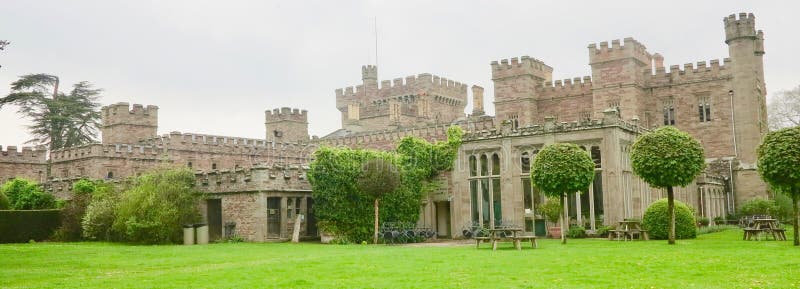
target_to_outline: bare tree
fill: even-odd
[[[783,128],[800,126],[800,86],[790,90],[784,90],[776,93],[768,104],[768,118],[770,130],[774,131]]]

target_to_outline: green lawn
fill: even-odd
[[[479,250],[472,245],[441,247],[426,247],[367,245],[339,245],[272,243],[215,244],[204,246],[137,246],[103,243],[49,243],[0,245],[0,288],[32,287],[75,288],[97,287],[118,288],[140,287],[225,288],[370,288],[702,288],[800,288],[800,248],[791,246],[791,241],[742,241],[740,229],[703,235],[693,240],[680,240],[672,247],[664,241],[617,242],[598,239],[570,240],[567,245],[560,245],[557,240],[540,240],[538,249],[513,250],[510,243],[502,244],[497,252],[484,245]]]

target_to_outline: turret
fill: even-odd
[[[652,69],[653,63],[653,58],[647,51],[644,45],[632,38],[628,37],[622,40],[612,40],[610,47],[608,42],[601,42],[599,46],[593,43],[588,46],[590,65],[592,69],[593,97],[593,111],[595,117],[602,117],[603,111],[612,108],[618,110],[621,118],[627,120],[644,115],[646,105],[643,101],[645,93],[641,88],[644,83],[644,76],[642,72],[648,69]]]
[[[484,94],[484,90],[482,87],[475,85],[472,86],[473,100],[473,110],[472,115],[477,116],[483,115],[485,114],[483,102]]]
[[[309,141],[307,114],[306,110],[293,109],[286,107],[278,109],[270,110],[265,111],[265,117],[266,137],[267,141],[282,142],[292,142]]]
[[[734,124],[736,154],[744,163],[754,164],[756,160],[756,149],[762,137],[747,137],[755,135],[763,136],[767,131],[766,108],[766,89],[764,81],[763,61],[764,49],[764,36],[762,31],[755,29],[755,18],[753,14],[741,13],[737,16],[733,14],[723,19],[726,38],[725,42],[729,47],[729,52],[734,79],[730,93],[733,98]]]
[[[121,102],[119,103],[106,106],[101,109],[101,115],[102,121],[101,125],[102,143],[110,144],[125,143],[136,143],[140,140],[150,138],[157,136],[158,118],[158,107],[152,105],[144,106],[140,104],[135,104],[131,107],[128,102]]]

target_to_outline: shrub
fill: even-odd
[[[182,225],[188,223],[194,223],[201,219],[197,205],[201,197],[200,193],[195,189],[195,175],[187,168],[182,169],[157,169],[132,180],[132,186],[124,191],[120,197],[112,228],[113,233],[121,237],[123,241],[146,244],[179,243],[182,239]]]
[[[775,202],[770,200],[760,198],[756,198],[747,201],[741,204],[739,208],[739,213],[744,216],[761,215],[772,215],[777,209]]]
[[[14,210],[27,210],[48,209],[52,209],[56,207],[55,198],[50,194],[42,191],[38,184],[32,181],[18,178],[16,178],[7,182],[0,188],[0,192],[4,193],[8,198],[10,204],[10,208]]]
[[[82,220],[91,199],[91,194],[96,190],[97,186],[90,180],[83,179],[74,183],[72,189],[72,199],[66,202],[61,211],[61,226],[55,231],[54,239],[61,241],[77,241],[82,239]]]
[[[599,237],[606,237],[610,230],[614,229],[613,228],[609,226],[601,226],[599,227],[598,227],[595,234]]]
[[[790,222],[792,219],[792,215],[793,211],[792,202],[791,198],[785,194],[776,193],[774,200],[775,205],[775,209],[772,214],[774,217],[784,222]]]
[[[701,217],[697,219],[697,224],[702,227],[705,227],[709,225],[710,224],[710,220],[708,218],[704,217]]]
[[[725,223],[725,219],[721,216],[716,216],[718,217],[713,218],[715,225],[721,225]]]
[[[0,243],[21,242],[27,242],[30,240],[35,240],[39,241],[47,239],[52,235],[54,230],[60,225],[60,214],[59,210],[4,210],[0,212]]]
[[[667,239],[669,234],[669,222],[670,224],[668,209],[667,199],[662,199],[651,204],[646,211],[643,218],[643,228],[649,231],[649,236],[654,239]],[[686,205],[676,199],[675,203],[675,234],[677,239],[684,239],[695,238],[697,231],[695,223],[695,219],[690,210]]]
[[[719,225],[717,226],[711,226],[700,228],[698,229],[697,233],[698,235],[712,233],[730,230],[740,229],[740,227],[735,225]]]
[[[119,238],[112,238],[112,227],[115,217],[115,213],[119,197],[119,193],[115,186],[110,183],[98,182],[90,197],[90,201],[83,216],[81,221],[82,237],[87,239],[94,240],[111,241]]]
[[[0,192],[0,210],[6,210],[10,209],[10,203],[7,196],[1,191]]]
[[[586,232],[584,227],[580,226],[571,226],[566,235],[570,238],[585,238],[586,236]]]
[[[539,205],[538,211],[542,213],[546,220],[553,224],[555,224],[558,222],[561,215],[562,207],[559,202],[558,198],[549,197],[545,203]]]

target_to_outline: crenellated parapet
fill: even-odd
[[[466,104],[467,90],[467,85],[460,82],[451,80],[443,77],[426,73],[416,75],[408,76],[404,78],[396,78],[392,80],[382,80],[375,95],[365,95],[366,91],[363,85],[353,86],[335,90],[338,107],[345,106],[351,101],[371,102],[389,98],[424,94],[444,96],[454,98],[462,101]]]
[[[644,45],[630,37],[628,37],[623,39],[622,46],[618,39],[612,40],[610,48],[607,41],[599,42],[599,47],[597,44],[593,43],[588,46],[589,51],[590,65],[593,64],[616,60],[631,58],[638,60],[640,65],[649,66],[651,65],[652,55],[648,53]]]
[[[141,160],[158,160],[165,152],[166,149],[150,145],[140,144],[89,144],[80,146],[56,150],[50,153],[51,162],[55,163],[67,161],[88,159],[101,157],[106,158],[121,158]]]
[[[21,147],[21,151],[17,146],[8,146],[4,148],[0,145],[0,163],[15,163],[38,164],[44,164],[46,161],[46,150],[42,147],[38,147],[25,146]]]
[[[133,104],[132,106],[126,102],[118,103],[102,107],[101,111],[102,125],[107,126],[119,124],[129,124],[145,126],[157,126],[158,112],[158,107],[153,105],[144,106],[141,104]]]
[[[544,84],[536,87],[540,97],[543,98],[565,96],[579,94],[591,93],[592,89],[592,76],[585,76],[583,77],[577,77],[570,79],[568,78],[563,80],[550,81],[544,82]]]
[[[505,78],[527,75],[537,78],[537,81],[550,81],[552,78],[552,74],[553,68],[547,65],[542,61],[528,56],[526,55],[519,58],[515,57],[510,59],[503,59],[499,61],[492,61],[490,65],[492,70],[492,79],[497,80]]]
[[[558,122],[555,117],[547,117],[545,123],[531,124],[513,129],[509,126],[505,126],[501,129],[491,128],[490,129],[466,131],[463,138],[464,142],[491,139],[498,139],[508,137],[514,137],[540,135],[556,133],[561,133],[574,132],[597,129],[609,127],[618,127],[632,132],[641,133],[648,131],[636,122],[630,122],[620,119],[616,111],[608,110],[603,112],[604,116],[598,119],[589,119],[580,121]]]
[[[422,138],[429,141],[444,140],[447,138],[447,131],[450,125],[434,125],[423,127],[411,128],[403,130],[385,131],[373,131],[361,133],[355,133],[339,137],[320,139],[318,143],[333,146],[361,147],[368,148],[379,148],[393,150],[401,139],[407,136],[412,136]],[[482,118],[478,120],[461,122],[457,124],[465,131],[483,130],[492,129],[494,126],[494,118]]]
[[[265,119],[267,123],[273,122],[286,121],[296,122],[303,123],[307,123],[307,110],[302,110],[295,108],[283,107],[279,109],[267,110],[265,112]]]
[[[762,34],[761,40],[763,39],[763,35],[761,31],[756,31],[755,26],[755,16],[751,13],[739,13],[738,20],[736,14],[732,14],[724,18],[723,20],[725,28],[726,38],[725,42],[729,44],[733,40],[743,38],[748,38],[755,39],[760,34]]]
[[[700,61],[695,64],[687,63],[682,66],[676,65],[671,65],[668,73],[664,67],[656,68],[654,72],[647,68],[643,72],[649,85],[658,86],[668,84],[670,85],[720,79],[732,78],[731,61],[729,58],[724,58],[721,65],[719,60]]]
[[[275,192],[285,191],[290,192],[310,191],[311,187],[308,181],[307,174],[309,167],[304,165],[274,165],[260,164],[249,168],[240,168],[204,171],[197,171],[195,174],[198,188],[206,193],[215,194],[270,191]]]

